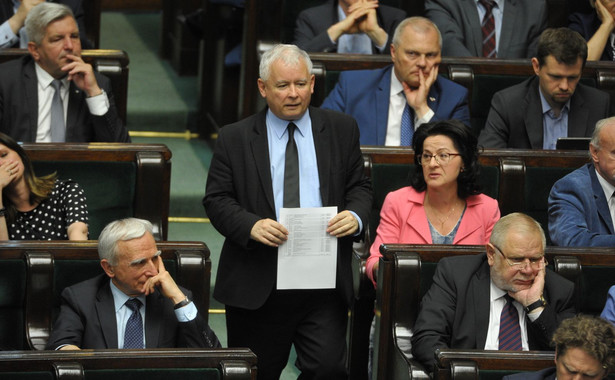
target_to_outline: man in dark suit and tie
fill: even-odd
[[[212,348],[221,347],[217,337],[205,322],[191,299],[192,293],[178,286],[165,268],[155,242],[151,223],[145,220],[130,218],[112,222],[105,227],[99,238],[98,249],[104,274],[66,288],[62,292],[62,301],[59,315],[54,325],[46,349],[64,349],[149,348],[168,348],[179,347]]]
[[[424,17],[410,17],[401,22],[395,31],[391,48],[392,65],[376,70],[358,70],[342,72],[336,85],[320,107],[346,113],[354,117],[359,125],[361,145],[385,145],[390,146],[411,145],[413,132],[422,124],[431,121],[457,119],[470,126],[470,117],[468,103],[468,92],[466,88],[438,75],[438,67],[441,61],[441,36],[434,23]]]
[[[455,348],[501,350],[549,350],[551,336],[562,320],[574,316],[573,294],[574,284],[548,269],[544,255],[546,240],[540,224],[530,217],[519,213],[513,213],[501,218],[494,226],[485,254],[444,258],[438,263],[431,287],[422,300],[412,339],[412,353],[432,373],[435,364],[434,351],[439,348]]]
[[[292,344],[297,352],[297,366],[305,379],[347,379],[346,360],[346,332],[348,308],[353,298],[351,268],[352,242],[362,234],[372,204],[372,193],[369,179],[364,174],[357,124],[350,116],[309,106],[314,84],[309,55],[293,45],[277,45],[264,54],[260,64],[259,90],[269,106],[259,113],[221,129],[216,144],[208,176],[204,205],[212,224],[226,238],[222,249],[214,293],[215,298],[225,304],[229,347],[249,347],[259,357],[258,380],[278,379],[287,362]],[[322,259],[320,267],[305,276],[315,279],[327,270],[336,275],[334,285],[317,289],[309,279],[300,289],[279,287],[278,268],[279,251],[289,239],[299,238],[299,232],[316,237],[335,238],[338,249],[327,266]],[[283,225],[279,222],[280,208],[306,208],[337,207],[337,213],[318,231],[306,231],[295,225]]]
[[[581,379],[596,380],[606,379],[608,375],[615,370],[615,328],[607,321],[599,317],[580,315],[563,321],[559,328],[554,332],[553,343],[556,352],[555,367],[544,369],[533,373],[524,372],[503,377],[503,380],[571,380]]]
[[[518,84],[497,92],[493,97],[485,126],[479,137],[479,144],[486,148],[555,149],[558,137],[590,137],[597,121],[609,115],[610,100],[608,94],[595,88],[579,83],[588,53],[586,41],[577,33],[567,28],[546,29],[539,38],[537,55],[532,60],[532,65],[536,75]]]
[[[19,141],[26,142],[130,142],[128,131],[118,116],[109,79],[95,72],[90,64],[85,63],[81,57],[81,47],[78,27],[73,14],[69,8],[59,4],[44,2],[31,9],[25,22],[29,41],[28,45],[29,55],[0,65],[0,131]]]

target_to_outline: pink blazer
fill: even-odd
[[[429,226],[424,207],[425,192],[418,193],[413,187],[408,186],[389,193],[384,201],[380,215],[380,221],[375,239],[370,249],[370,255],[366,264],[366,268],[368,276],[376,286],[372,273],[373,267],[381,256],[379,250],[380,244],[433,244]],[[482,194],[470,196],[466,200],[466,209],[454,239],[453,244],[471,245],[488,243],[494,224],[501,218],[497,200]]]

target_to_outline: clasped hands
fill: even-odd
[[[328,29],[328,33],[331,39],[336,42],[342,34],[351,34],[364,33],[370,36],[377,46],[383,46],[386,42],[387,34],[378,24],[376,10],[379,6],[377,0],[358,0],[348,8],[347,14],[346,18],[333,25]]]

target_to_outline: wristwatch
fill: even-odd
[[[191,302],[187,296],[185,299],[174,305],[174,309],[178,309],[187,305]]]
[[[529,305],[524,308],[525,312],[529,314],[530,313],[536,309],[547,305],[547,303],[543,295],[542,296],[541,294],[540,299]]]

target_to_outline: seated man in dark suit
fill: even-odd
[[[530,217],[520,213],[512,213],[501,218],[494,226],[485,254],[447,257],[438,263],[431,287],[422,300],[412,339],[412,354],[432,373],[435,364],[434,351],[439,348],[454,348],[500,350],[549,350],[551,336],[562,320],[574,316],[573,283],[546,268],[544,253],[546,239],[540,224]]]
[[[487,148],[555,149],[558,137],[590,137],[597,121],[608,116],[610,101],[607,93],[579,83],[584,65],[587,59],[587,44],[579,34],[567,28],[546,29],[540,36],[537,55],[531,60],[536,75],[518,84],[498,92],[493,97],[485,126],[479,137],[479,144]]]
[[[402,21],[396,29],[391,47],[391,54],[393,65],[377,70],[366,70],[346,71],[341,73],[338,83],[325,100],[321,107],[346,113],[354,117],[359,125],[361,145],[387,145],[392,146],[411,145],[413,132],[422,124],[431,121],[457,119],[469,126],[468,89],[438,75],[438,67],[441,61],[441,36],[436,26],[426,18],[412,17]]]
[[[60,311],[47,345],[47,349],[95,349],[118,348],[168,348],[179,347],[212,348],[221,347],[217,337],[205,322],[190,299],[192,295],[189,291],[178,286],[165,268],[154,238],[151,223],[145,220],[130,218],[112,222],[104,228],[99,237],[98,248],[101,265],[105,273],[64,289]]]
[[[45,0],[5,0],[0,3],[0,49],[7,48],[27,48],[28,41],[27,34],[24,27],[26,17],[32,8]],[[72,10],[79,28],[82,47],[88,49],[93,48],[93,44],[87,38],[85,32],[84,17],[84,13],[82,5],[82,0],[56,0],[50,2],[55,2],[69,6]]]
[[[608,374],[615,370],[615,328],[608,322],[598,317],[581,315],[565,320],[555,332],[553,338],[556,354],[555,367],[531,373],[524,372],[513,375],[506,376],[501,380],[563,380],[586,379],[597,380],[607,378]]]
[[[614,31],[615,25],[615,2],[610,0],[589,0],[589,4],[596,10],[589,13],[576,12],[570,15],[569,20],[569,28],[581,34],[588,42],[588,61],[594,61],[600,60],[605,61],[615,61],[615,35]]]
[[[611,154],[615,149],[615,116],[598,122],[593,133],[589,148],[590,157],[592,162],[585,165],[560,179],[553,185],[548,200],[549,222],[548,226],[551,239],[555,245],[581,247],[615,247],[615,230],[614,226],[615,204],[613,196],[615,189],[615,160]]]
[[[0,131],[19,141],[28,142],[130,142],[127,130],[119,118],[108,78],[94,72],[92,66],[84,62],[81,56],[81,46],[79,38],[79,30],[73,14],[67,6],[45,2],[34,7],[28,14],[26,21],[26,28],[29,39],[28,48],[30,55],[0,65]]]
[[[403,10],[380,4],[374,0],[328,0],[325,4],[307,9],[300,13],[296,23],[294,44],[309,52],[328,52],[369,54],[388,53],[394,31],[397,26],[407,15]]]

